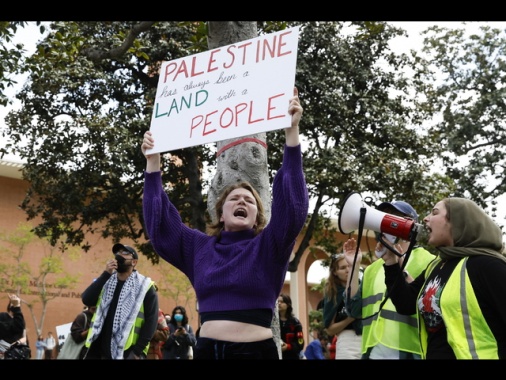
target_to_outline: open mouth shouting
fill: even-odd
[[[235,217],[246,218],[247,218],[247,212],[245,208],[240,207],[235,210],[233,214]]]

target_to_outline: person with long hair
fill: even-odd
[[[166,341],[163,347],[163,359],[188,360],[190,351],[195,345],[196,341],[196,337],[192,327],[188,322],[188,318],[186,310],[183,306],[176,306],[172,311],[172,316],[168,324],[169,333]]]
[[[182,220],[179,211],[170,201],[162,183],[160,153],[151,154],[147,152],[156,146],[151,131],[145,132],[141,149],[146,158],[145,180],[143,200],[144,220],[150,242],[157,254],[183,272],[189,279],[196,293],[201,321],[200,330],[194,350],[194,359],[280,359],[271,327],[277,300],[283,285],[290,257],[297,238],[306,221],[309,203],[308,192],[302,168],[302,154],[299,138],[299,123],[302,113],[297,88],[288,104],[288,114],[292,116],[285,130],[283,163],[273,179],[272,188],[273,196],[271,218],[267,225],[262,201],[256,189],[249,183],[244,181],[233,184],[223,191],[216,203],[215,223],[210,234],[188,227]]]
[[[280,325],[281,347],[283,360],[299,360],[301,357],[301,353],[304,347],[304,338],[302,325],[300,321],[293,313],[292,301],[290,296],[282,293],[278,298],[278,310]]]
[[[360,359],[361,353],[361,342],[362,324],[361,320],[349,316],[346,310],[345,299],[345,291],[348,278],[349,266],[343,253],[331,255],[331,263],[329,267],[329,275],[325,283],[323,303],[323,319],[325,331],[331,337],[336,336],[335,359]]]

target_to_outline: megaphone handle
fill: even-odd
[[[410,245],[409,245],[407,250],[404,254],[404,259],[401,267],[401,271],[405,271],[404,270],[406,266],[410,255],[412,250],[414,247],[417,241],[417,236],[418,232],[414,230],[410,240]]]
[[[400,257],[404,256],[404,254],[401,254],[395,250],[392,246],[383,239],[382,233],[380,233],[378,238],[379,240],[385,247],[387,249],[393,253],[397,256]]]
[[[412,249],[416,243],[417,233],[415,230],[411,237],[410,244],[407,250],[404,254],[404,258],[403,262],[401,266],[401,273],[403,273],[409,259]],[[379,314],[382,309],[384,305],[390,297],[388,290],[387,290],[383,299],[379,306],[379,309],[374,313],[368,316],[360,318],[361,320],[365,320],[374,317]],[[401,278],[404,280],[404,276],[399,276],[393,286],[396,286],[397,280],[398,282]],[[350,288],[348,288],[348,299],[350,299]],[[382,240],[381,233],[378,239]],[[360,229],[359,232],[360,235]],[[399,257],[398,253],[397,254]]]

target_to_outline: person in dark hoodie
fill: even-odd
[[[26,325],[21,309],[21,300],[16,294],[9,294],[9,301],[7,307],[7,312],[0,312],[0,355],[13,344],[23,338]]]

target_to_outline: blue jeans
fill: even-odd
[[[233,360],[250,359],[270,359],[279,360],[278,350],[273,338],[261,341],[253,342],[231,342],[199,337],[193,350],[194,352],[194,360],[214,360],[229,359]]]

